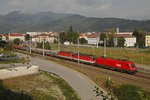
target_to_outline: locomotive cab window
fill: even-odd
[[[129,65],[133,68],[135,68],[135,64],[133,64]]]
[[[126,64],[127,67],[130,67],[128,66],[130,65]]]
[[[96,60],[95,56],[94,58],[93,56],[93,60]]]

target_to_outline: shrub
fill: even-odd
[[[143,100],[145,98],[145,100],[146,100],[145,96],[144,98],[144,93],[142,89],[136,86],[132,85],[121,85],[118,89],[114,90],[117,91],[115,93],[118,98],[118,100]]]

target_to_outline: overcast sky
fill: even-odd
[[[99,18],[108,17],[126,18],[129,19],[140,19],[140,20],[150,19],[150,0],[0,0],[0,14],[5,14],[7,13],[15,10],[25,12],[34,12],[45,11],[49,11],[65,13],[71,13],[80,14],[89,17],[101,17]]]

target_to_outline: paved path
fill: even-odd
[[[94,86],[98,86],[96,84],[87,77],[84,75],[78,72],[68,68],[56,63],[49,61],[36,58],[30,57],[31,62],[30,63],[30,64],[37,65],[41,68],[39,69],[46,71],[51,72],[58,75],[68,82],[68,83],[78,94],[81,98],[83,100],[102,100],[102,98],[100,97],[96,97],[94,91],[93,93],[94,87]]]

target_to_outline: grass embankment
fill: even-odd
[[[106,52],[107,57],[119,59],[127,59],[136,63],[140,64],[149,65],[150,67],[150,49],[146,49],[132,48],[111,48],[107,47]],[[97,57],[103,56],[104,54],[104,49],[103,47],[99,47],[98,49],[95,47],[91,48],[93,47],[80,47],[80,52],[86,54],[91,54],[96,56]],[[61,50],[64,50],[73,52],[77,52],[78,50],[77,46],[61,46]],[[58,49],[57,46],[58,48],[57,44],[51,44],[52,51],[53,50],[58,50]]]
[[[3,87],[7,88],[5,89],[5,90],[1,91],[0,96],[1,100],[10,100],[11,97],[11,100],[80,100],[75,91],[61,78],[50,74],[46,72],[43,72],[43,73],[35,75],[31,75],[19,77],[8,79],[4,80],[3,83]],[[7,91],[6,90],[6,89],[12,92],[15,94],[8,95],[9,92]],[[2,87],[2,81],[0,86]],[[19,99],[22,98],[24,99]],[[7,97],[4,97],[5,96]],[[26,98],[23,98],[24,97]]]
[[[3,54],[11,57],[15,57],[17,58],[10,60],[4,61],[0,61],[0,64],[4,64],[17,63],[23,63],[27,62],[25,58],[21,58],[16,57],[17,56],[13,51],[0,51],[0,54]]]

